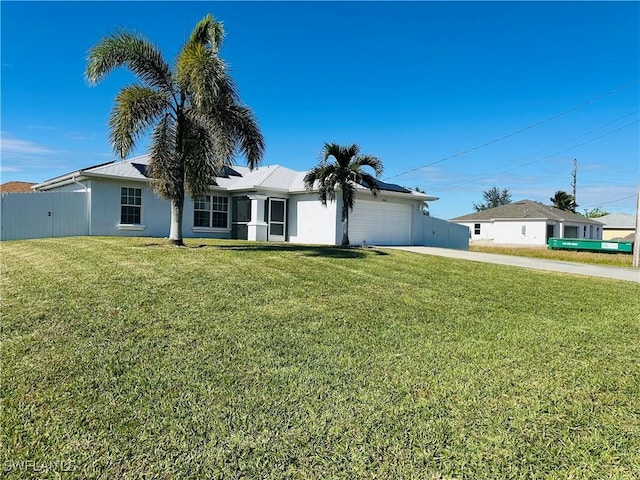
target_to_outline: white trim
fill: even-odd
[[[192,231],[196,233],[227,233],[231,232],[231,228],[223,228],[201,227],[194,227],[196,226],[192,227]]]
[[[141,231],[146,229],[146,226],[141,224],[118,224],[117,228],[119,229],[117,230],[128,231]]]
[[[205,233],[206,232],[231,232],[231,222],[232,218],[231,213],[231,197],[228,195],[218,195],[216,191],[196,196],[192,196],[193,207],[192,211],[194,216],[193,223],[195,223],[195,211],[204,212],[208,212],[209,216],[209,223],[212,224],[212,213],[226,213],[226,227],[214,227],[198,226],[192,225],[192,231]],[[210,210],[202,209],[197,209],[196,206],[197,198],[200,197],[210,197]],[[222,210],[214,210],[214,198],[220,198],[225,199],[227,208],[226,211]]]

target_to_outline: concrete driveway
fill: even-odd
[[[489,263],[507,265],[531,269],[613,279],[640,283],[640,270],[634,269],[568,262],[534,258],[466,251],[432,247],[409,246],[405,247],[383,247],[386,248],[402,250],[416,253]]]

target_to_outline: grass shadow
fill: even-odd
[[[319,246],[289,244],[279,243],[275,244],[253,243],[243,243],[235,245],[212,245],[212,247],[224,250],[271,252],[292,252],[300,254],[301,256],[314,257],[339,258],[348,259],[363,258],[369,253],[380,255],[388,255],[388,253],[382,251],[369,248],[365,249],[357,247]]]

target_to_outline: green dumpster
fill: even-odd
[[[557,238],[551,237],[548,242],[548,249],[584,250],[588,251],[601,252],[626,253],[632,253],[633,247],[633,242],[629,241],[597,240],[584,239],[566,238]]]

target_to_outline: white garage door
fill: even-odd
[[[372,245],[411,245],[411,205],[406,205],[367,201],[356,201],[354,210],[350,212],[349,221],[349,238],[351,244],[361,244],[363,240]]]

